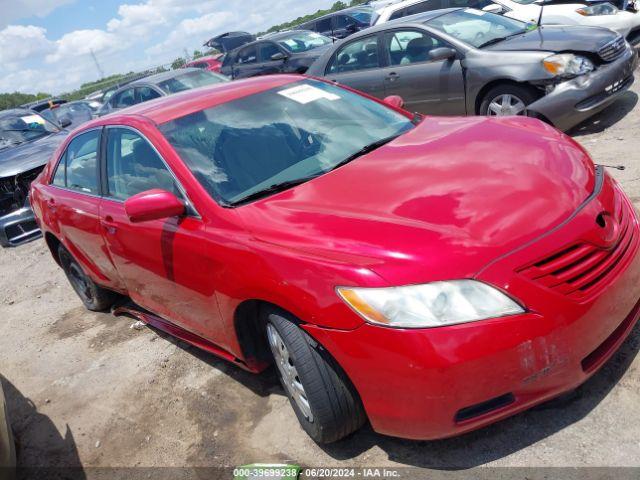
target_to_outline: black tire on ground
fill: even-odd
[[[285,378],[277,364],[278,358],[274,355],[279,378],[301,425],[310,437],[318,443],[331,443],[343,438],[360,428],[367,419],[360,398],[346,375],[328,352],[281,312],[270,312],[267,317],[267,332],[272,325],[286,347],[291,363],[297,371],[297,377],[304,390],[312,416],[311,421],[298,405],[287,387]]]
[[[119,298],[118,294],[109,290],[102,288],[95,284],[91,278],[86,275],[81,267],[64,246],[60,245],[58,249],[58,254],[61,265],[72,287],[87,309],[93,311],[103,311],[109,309]]]
[[[506,83],[504,84],[500,84],[490,89],[485,95],[482,100],[479,111],[479,115],[490,115],[489,106],[493,101],[503,95],[510,95],[522,101],[526,107],[528,106],[540,97],[539,92],[534,87]]]

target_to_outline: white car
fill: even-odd
[[[640,42],[640,13],[620,10],[611,3],[593,2],[560,3],[553,0],[545,2],[543,6],[539,0],[405,0],[384,5],[379,8],[374,23],[376,25],[407,16],[438,9],[450,8],[469,7],[502,14],[506,16],[526,22],[546,24],[575,25],[595,26],[609,28],[619,33],[634,45]]]

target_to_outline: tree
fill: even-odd
[[[193,59],[195,59],[199,58],[203,56],[203,53],[199,50],[194,50],[192,55]]]
[[[185,63],[186,65],[186,61],[184,58],[180,57],[179,57],[172,62],[171,67],[173,69],[178,69],[184,67]]]
[[[51,95],[47,93],[27,94],[19,92],[15,92],[11,93],[4,93],[0,94],[0,110],[3,110],[17,107],[23,104],[50,97]]]

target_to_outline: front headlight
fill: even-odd
[[[562,54],[557,54],[546,57],[543,61],[544,68],[551,74],[564,77],[572,77],[586,74],[594,69],[594,65],[588,58],[578,55],[567,53]]]
[[[581,15],[586,16],[613,15],[617,14],[619,10],[617,7],[610,3],[602,3],[591,6],[587,6],[577,9],[576,12]]]
[[[401,328],[426,328],[457,324],[522,313],[524,312],[523,308],[502,292],[484,283],[472,280],[453,280],[398,287],[378,288],[337,287],[337,291],[340,296],[351,308],[368,322],[379,325]]]

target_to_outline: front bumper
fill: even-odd
[[[40,237],[41,233],[32,210],[27,201],[24,206],[19,209],[0,217],[0,245],[3,247],[14,247]]]
[[[640,232],[637,215],[633,214],[633,243],[596,290],[578,299],[544,286],[518,273],[520,266],[575,240],[577,235],[593,232],[594,220],[603,207],[598,196],[564,225],[535,243],[487,267],[476,277],[507,291],[525,303],[528,309],[525,314],[440,328],[412,330],[387,328],[366,324],[352,331],[331,330],[308,325],[304,328],[332,354],[345,371],[359,393],[373,428],[380,433],[412,439],[433,439],[453,436],[487,425],[572,390],[590,377],[611,357],[633,328],[640,314]],[[607,179],[608,188],[601,195],[610,197],[613,188]]]
[[[628,49],[621,57],[611,63],[602,65],[590,73],[558,84],[551,92],[528,106],[528,111],[540,114],[550,121],[555,127],[561,130],[567,130],[607,107],[632,85],[638,56],[634,49]]]

